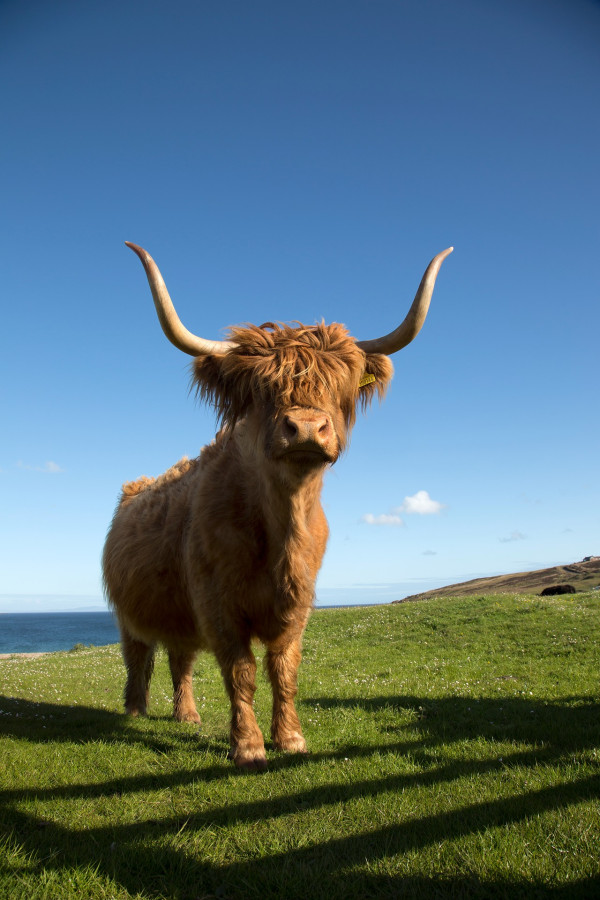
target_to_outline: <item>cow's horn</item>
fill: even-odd
[[[204,339],[191,333],[181,322],[176,312],[161,274],[156,264],[150,255],[142,248],[130,242],[124,243],[137,254],[143,264],[148,280],[161,326],[166,336],[177,348],[190,355],[196,357],[211,354],[217,354],[221,355],[236,346],[235,342],[227,341],[215,341]]]
[[[423,326],[429,307],[437,275],[444,259],[455,249],[450,247],[433,258],[426,270],[408,314],[400,326],[390,333],[382,337],[365,341],[357,341],[357,345],[366,353],[379,353],[389,355],[395,353],[409,344],[417,335]]]

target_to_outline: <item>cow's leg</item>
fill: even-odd
[[[239,641],[224,644],[221,634],[221,646],[215,650],[231,704],[230,757],[237,766],[251,770],[264,770],[267,764],[263,737],[257,724],[253,708],[253,698],[255,691],[256,661],[248,643],[240,646]]]
[[[271,734],[274,748],[290,752],[306,753],[306,744],[294,703],[294,698],[297,692],[297,672],[301,660],[300,639],[297,638],[283,645],[279,642],[269,645],[265,659],[266,668],[272,685],[273,703]]]
[[[155,647],[134,638],[122,627],[121,634],[121,643],[123,656],[127,672],[127,678],[124,696],[126,713],[132,716],[146,715],[149,696],[149,687],[154,665],[154,657]]]
[[[173,686],[173,714],[176,720],[182,722],[194,722],[200,724],[201,720],[195,705],[192,689],[192,676],[194,659],[196,654],[192,652],[169,650],[168,656]]]

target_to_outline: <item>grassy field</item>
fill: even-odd
[[[227,760],[228,711],[221,679],[210,656],[198,659],[194,686],[204,726],[179,725],[170,720],[170,687],[165,656],[158,657],[149,719],[129,720],[120,713],[124,673],[118,647],[86,649],[39,658],[0,660],[0,898],[178,898],[306,898],[393,897],[568,898],[597,896],[600,891],[600,598],[597,593],[547,598],[504,594],[315,613],[307,630],[298,706],[310,750],[306,758],[269,752],[269,770],[263,774],[240,774]],[[270,693],[262,676],[256,698],[258,721],[268,735]]]

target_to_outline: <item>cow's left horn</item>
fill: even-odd
[[[382,337],[365,341],[357,341],[357,345],[366,353],[379,353],[389,355],[395,353],[409,344],[417,335],[423,326],[429,307],[437,275],[444,259],[455,249],[450,247],[433,258],[426,270],[408,314],[400,326],[390,333]]]
[[[191,333],[181,322],[176,312],[161,274],[156,264],[150,255],[142,248],[130,242],[124,243],[137,254],[143,264],[148,280],[161,326],[166,336],[177,348],[190,355],[196,357],[211,354],[217,354],[221,355],[236,346],[235,342],[227,341],[214,341],[205,339]]]

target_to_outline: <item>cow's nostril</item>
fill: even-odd
[[[291,438],[295,438],[298,433],[298,426],[290,416],[285,416],[284,423],[285,428],[287,437]]]

